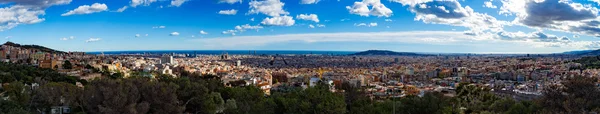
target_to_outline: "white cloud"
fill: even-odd
[[[319,22],[318,16],[315,14],[299,14],[301,15],[297,15],[296,18],[302,20],[306,20],[313,21],[317,23]]]
[[[238,3],[242,3],[242,0],[219,0],[219,3],[224,3],[233,4]]]
[[[358,27],[362,26],[371,27],[375,27],[379,25],[376,23],[367,23],[369,24],[365,23],[357,23],[359,24],[355,23],[354,26],[358,26]]]
[[[202,30],[199,32],[199,33],[203,35],[209,34],[209,33]]]
[[[411,6],[423,3],[434,1],[435,0],[391,0],[389,1],[400,3],[404,5],[408,5]]]
[[[179,36],[181,34],[177,32],[173,32],[168,35],[173,36]]]
[[[38,17],[41,15],[45,15],[45,10],[51,6],[69,4],[72,0],[0,0],[0,4],[4,5],[0,9],[0,32],[6,30],[11,29],[19,25],[26,24],[33,24],[41,22],[46,19]]]
[[[274,17],[277,16],[286,15],[290,13],[288,12],[283,9],[284,3],[279,0],[261,0],[259,1],[252,1],[249,3],[250,7],[248,14],[259,14],[259,13]]]
[[[516,19],[513,22],[526,26],[539,29],[547,29],[556,31],[560,31],[579,34],[582,34],[600,37],[600,17],[598,17],[599,9],[590,5],[578,3],[568,0],[501,0],[503,5],[500,9],[500,14],[511,15],[516,15]],[[551,10],[548,8],[557,9],[561,10]]]
[[[93,13],[100,12],[108,10],[107,4],[95,3],[90,6],[91,5],[84,5],[80,6],[77,8],[61,15],[62,16],[78,15],[81,14],[89,14]]]
[[[483,8],[484,7],[495,9],[498,7],[494,5],[493,5],[491,1],[488,1],[484,2]]]
[[[151,28],[155,29],[163,29],[167,27],[165,26],[155,26]]]
[[[321,0],[301,0],[300,4],[315,4],[319,2]]]
[[[326,26],[322,24],[316,24],[317,27],[322,28]]]
[[[293,17],[289,16],[278,16],[276,17],[268,17],[264,19],[264,20],[260,23],[264,25],[277,26],[291,26],[295,24],[295,20],[293,20]]]
[[[69,38],[64,37],[65,38],[61,38],[59,39],[65,41],[70,39],[67,39]]]
[[[90,38],[84,42],[87,42],[85,43],[90,42],[96,42],[101,40],[101,38]]]
[[[255,18],[251,18],[250,21],[255,21]]]
[[[212,45],[216,46],[220,45],[225,46],[261,45],[275,43],[295,41],[308,42],[346,42],[344,41],[353,42],[355,41],[360,42],[392,42],[415,43],[424,44],[422,43],[433,44],[449,44],[455,42],[459,39],[466,41],[471,40],[472,36],[465,35],[461,32],[454,32],[432,31],[408,31],[406,32],[383,32],[361,33],[321,33],[299,34],[270,35],[264,36],[248,36],[228,37],[222,38],[200,39],[196,39],[196,41],[203,42],[207,45]],[[229,33],[234,30],[224,31],[224,34]],[[437,41],[431,42],[426,42],[433,39],[437,39]]]
[[[145,34],[145,36],[149,36],[149,34]]]
[[[258,31],[259,29],[263,29],[263,27],[259,25],[252,26],[248,24],[244,24],[246,25],[239,25],[235,27],[236,30],[240,32],[242,32],[248,30],[256,30]]]
[[[140,37],[141,35],[140,34],[136,34],[135,37]]]
[[[309,24],[308,27],[311,28],[322,28],[326,26],[321,24],[312,25],[314,24]]]
[[[221,10],[217,13],[219,14],[228,15],[236,15],[238,11],[234,9],[230,9],[232,10]]]
[[[390,19],[385,19],[386,22],[392,22],[394,20]]]
[[[171,2],[171,6],[179,7],[184,3],[190,0],[172,0]]]
[[[222,34],[237,35],[235,33],[239,31],[235,30],[225,30],[227,31],[223,31]]]
[[[376,23],[369,23],[369,27],[374,27],[379,25]]]
[[[158,1],[156,0],[131,0],[130,5],[130,6],[135,8],[137,6],[141,5],[145,6],[149,6],[151,3],[156,2]]]
[[[116,9],[116,12],[121,12],[125,11],[128,7],[129,6],[125,6],[121,8],[120,7],[117,11]]]
[[[481,36],[475,36],[467,35],[462,32],[454,31],[405,31],[403,32],[365,32],[358,33],[354,32],[342,33],[323,33],[293,34],[271,35],[225,37],[205,39],[194,39],[194,41],[199,43],[207,48],[216,49],[229,49],[238,48],[243,49],[249,47],[292,42],[318,43],[319,42],[360,42],[383,43],[407,43],[414,44],[437,45],[451,45],[460,47],[469,46],[484,48],[487,50],[503,50],[521,52],[528,52],[544,53],[538,50],[544,50],[544,52],[558,52],[583,49],[589,49],[600,48],[600,41],[581,41],[577,42],[573,41],[563,42],[546,42],[530,40],[506,40],[491,38],[478,38]],[[489,37],[498,37],[493,34]]]
[[[480,33],[486,31],[502,31],[505,25],[511,25],[511,23],[509,22],[498,20],[494,17],[487,14],[480,13],[476,12],[468,6],[463,7],[457,0],[395,0],[391,0],[408,6],[410,11],[416,14],[414,20],[421,21],[425,23],[438,24],[442,24],[456,26],[460,26],[470,28],[472,32],[476,33]]]
[[[391,9],[388,8],[378,0],[363,0],[360,2],[355,2],[353,6],[346,6],[346,10],[347,8],[351,14],[355,14],[363,16],[369,16],[386,17],[390,17],[392,14],[393,13]],[[371,9],[368,8],[371,7]]]

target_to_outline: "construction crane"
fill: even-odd
[[[322,68],[319,68],[317,71],[319,78],[320,79],[322,79],[322,76],[324,72],[326,72],[330,71]]]

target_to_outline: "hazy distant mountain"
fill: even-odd
[[[596,50],[579,50],[577,51],[571,51],[561,53],[563,54],[567,54],[578,55],[585,54]]]
[[[369,51],[357,52],[359,53],[349,54],[352,55],[388,55],[405,56],[424,56],[427,54],[422,54],[407,52],[397,52],[385,50],[367,50]]]
[[[48,48],[43,46],[35,45],[22,45],[15,43],[11,42],[7,42],[1,45],[6,45],[15,47],[19,47],[27,49],[35,49],[39,50],[43,52],[54,53],[67,53],[65,52],[56,50]]]
[[[576,55],[592,56],[595,56],[600,55],[600,50],[588,50],[588,52],[580,53]]]

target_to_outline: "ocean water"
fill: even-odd
[[[350,54],[357,53],[357,51],[297,51],[275,50],[255,50],[257,51],[251,50],[150,50],[146,51],[116,51],[94,52],[85,52],[88,54],[100,54],[104,53],[106,55],[130,54],[169,54],[173,53],[178,54],[188,54],[209,55],[218,55],[228,53],[226,54],[235,55],[248,55],[250,54],[263,55],[290,54],[300,55],[309,54],[330,55],[346,55]]]

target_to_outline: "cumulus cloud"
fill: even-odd
[[[319,2],[321,0],[301,0],[300,4],[315,4]]]
[[[181,34],[177,32],[173,32],[168,35],[173,36],[179,36]]]
[[[310,28],[315,28],[315,26],[311,24],[307,26]]]
[[[248,14],[259,14],[259,13],[274,17],[284,15],[286,15],[290,13],[288,12],[283,9],[284,3],[279,0],[260,0],[258,1],[252,1],[249,3],[250,7]]]
[[[264,19],[264,20],[260,23],[264,25],[275,26],[291,26],[295,24],[295,19],[294,21],[293,17],[289,16],[278,16],[276,17],[268,17]]]
[[[172,0],[171,2],[171,6],[179,7],[184,3],[190,0]]]
[[[135,36],[136,38],[142,36],[140,34],[136,34]]]
[[[163,29],[167,27],[165,26],[155,26],[151,28],[155,29]]]
[[[89,14],[93,13],[100,12],[108,10],[107,4],[95,3],[90,6],[91,5],[86,5],[80,6],[77,8],[61,15],[62,16],[78,15],[83,14]]]
[[[209,34],[209,33],[202,30],[199,32],[199,33],[203,35]]]
[[[238,11],[239,10],[232,9],[230,10],[221,10],[217,13],[219,14],[226,15],[236,15]]]
[[[96,42],[101,40],[101,38],[90,38],[84,42],[87,42],[85,43],[90,42]]]
[[[45,10],[49,7],[57,5],[62,5],[69,4],[72,0],[0,0],[0,4],[4,5],[4,7],[0,7],[0,31],[11,29],[19,25],[26,24],[33,24],[41,22],[46,19],[38,17],[41,15],[45,15]]]
[[[513,21],[529,27],[546,29],[587,35],[600,37],[600,20],[598,16],[598,9],[589,5],[586,5],[566,0],[502,0],[503,5],[500,9],[500,14],[511,15],[515,15],[517,18]],[[551,8],[555,10],[549,10],[548,8]]]
[[[392,0],[393,2],[397,2],[409,6],[410,11],[416,14],[414,20],[421,21],[425,23],[438,24],[442,24],[456,26],[460,26],[470,28],[472,32],[479,33],[490,30],[495,32],[502,31],[505,25],[509,25],[512,23],[498,20],[494,17],[489,15],[476,12],[468,6],[464,7],[456,0]]]
[[[483,8],[484,7],[495,9],[498,7],[494,5],[493,5],[491,1],[488,1],[484,2]]]
[[[120,7],[117,11],[116,9],[116,12],[121,12],[125,11],[128,7],[129,6],[125,6],[121,8]]]
[[[353,6],[346,6],[346,10],[347,8],[351,14],[356,14],[362,16],[369,16],[386,17],[390,17],[392,14],[393,13],[391,9],[387,8],[384,4],[382,4],[380,0],[363,0],[359,2],[355,2]]]
[[[297,15],[296,18],[302,20],[306,20],[313,21],[317,23],[319,22],[318,16],[315,14],[299,14],[301,15]]]
[[[136,7],[140,5],[144,6],[148,6],[152,3],[157,2],[157,0],[131,0],[130,2],[130,6],[135,8]]]
[[[242,3],[242,0],[219,0],[219,3],[224,3],[233,4],[238,3]]]

